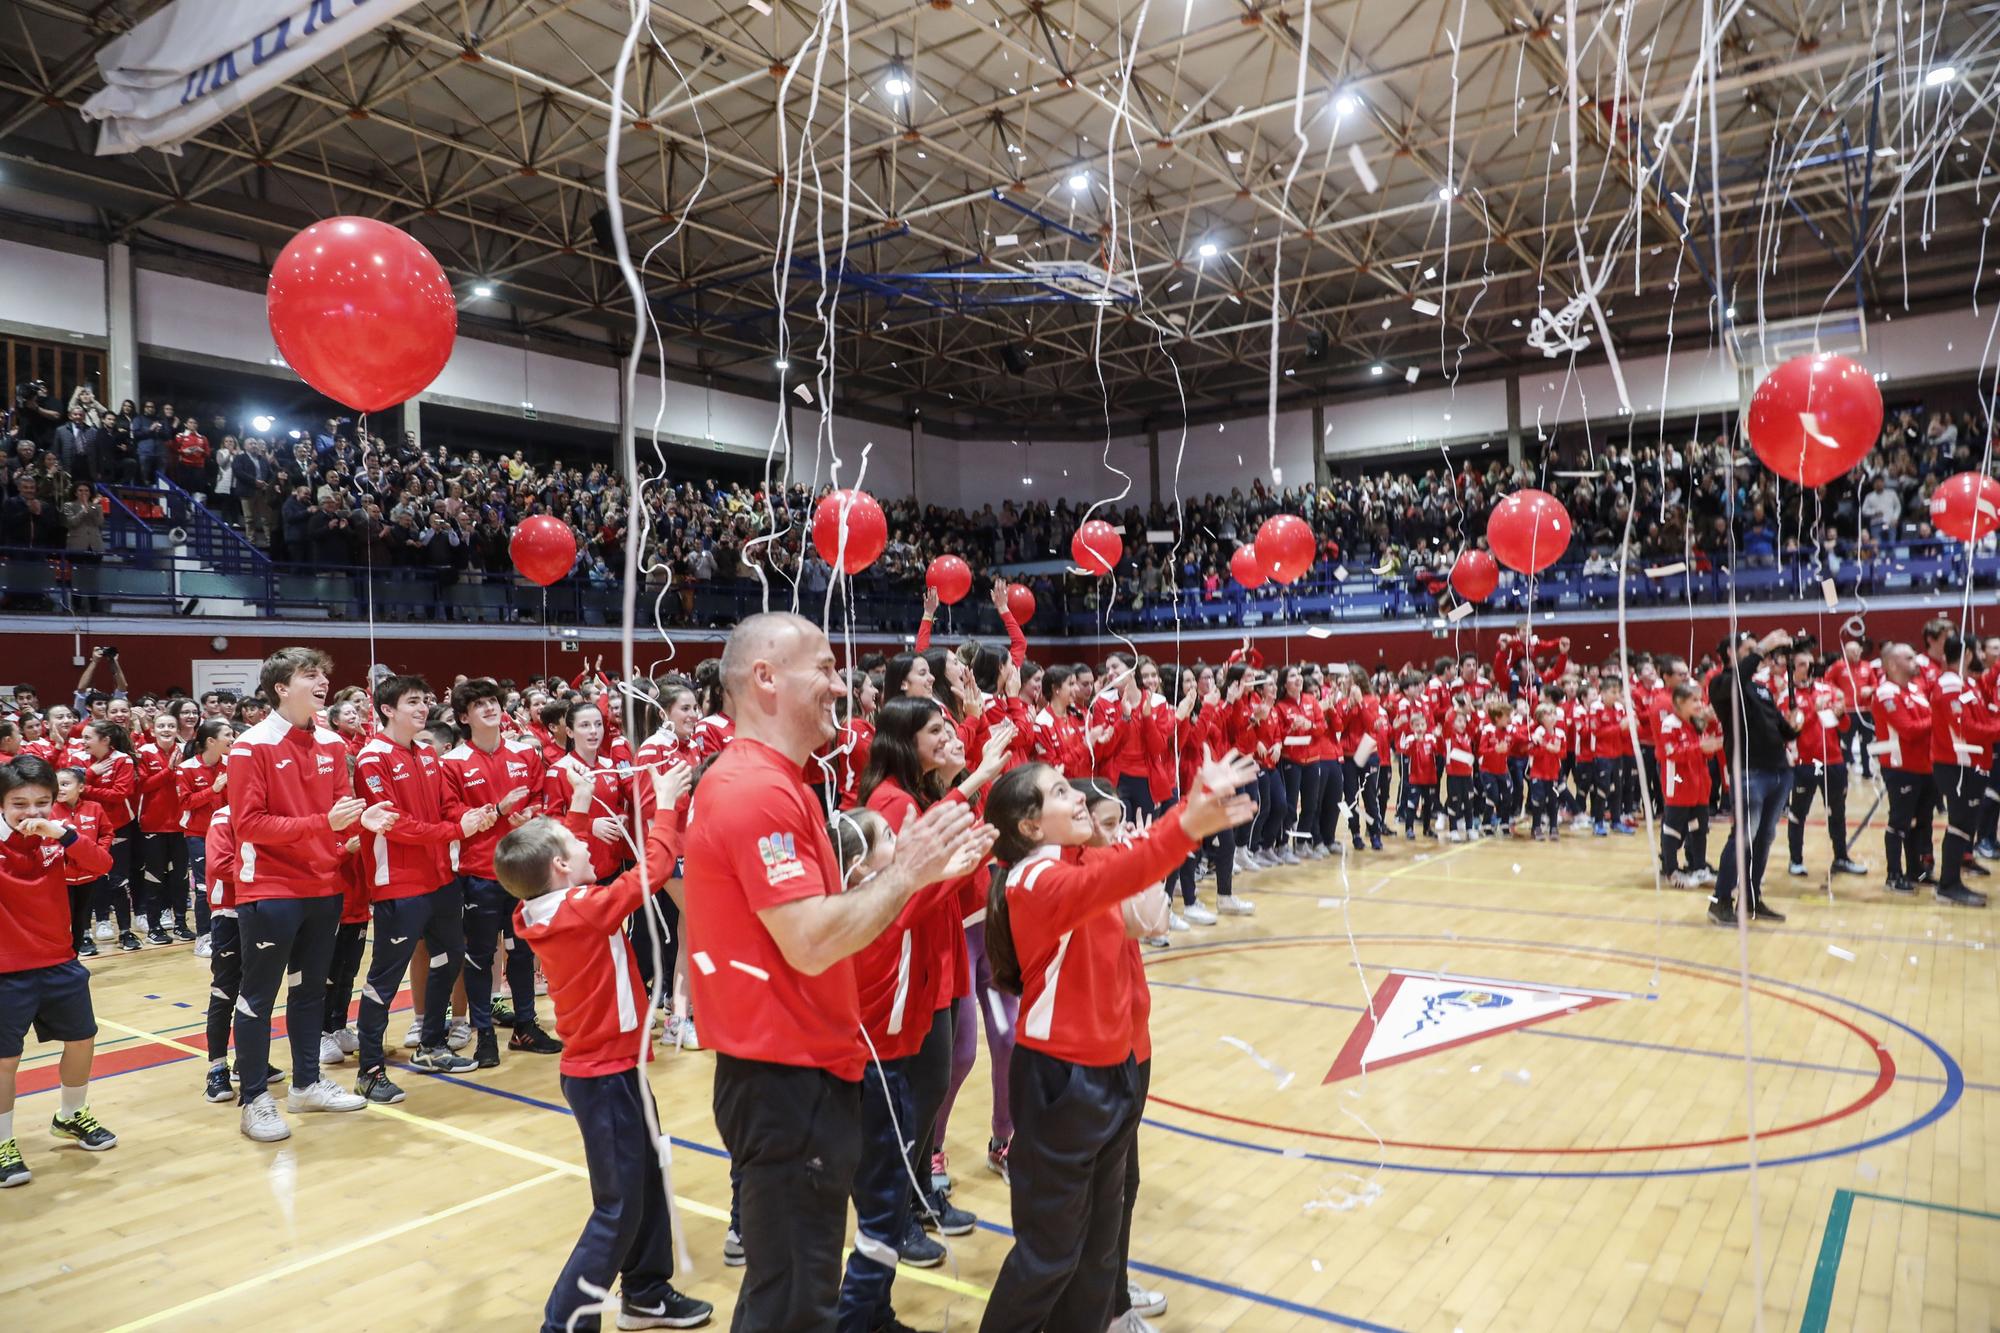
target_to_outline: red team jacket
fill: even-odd
[[[388,800],[401,815],[384,834],[360,829],[362,868],[372,902],[419,896],[440,888],[454,876],[455,844],[462,833],[458,821],[446,818],[444,779],[437,754],[427,746],[394,744],[385,733],[376,735],[362,750],[355,766],[354,780],[360,796],[371,805]]]
[[[216,779],[226,773],[226,759],[214,765],[205,765],[198,757],[183,760],[175,770],[181,830],[191,837],[205,837],[214,812],[226,804],[226,786],[223,794],[215,793],[214,786]]]
[[[535,814],[541,808],[545,779],[539,747],[526,740],[505,740],[490,754],[466,741],[442,755],[443,805],[445,817],[456,822],[468,810],[499,803],[512,791],[525,786],[530,794],[514,808],[515,813]],[[499,841],[514,827],[505,816],[488,829],[458,843],[458,873],[490,880],[495,878],[492,856]]]
[[[238,736],[226,759],[238,865],[236,896],[240,901],[331,896],[339,891],[337,877],[341,845],[349,834],[330,829],[326,812],[351,793],[347,749],[336,732],[317,727],[295,728],[275,711]]]
[[[72,876],[82,883],[109,872],[113,860],[106,844],[81,833],[65,848],[62,841],[22,834],[0,818],[0,975],[65,964],[75,958],[70,922],[67,884]],[[70,823],[66,810],[58,806],[50,812],[56,823]]]

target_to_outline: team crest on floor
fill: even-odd
[[[1330,1083],[1604,1004],[1625,997],[1619,993],[1547,986],[1436,972],[1393,969],[1375,990],[1370,1008],[1362,1013],[1325,1079]]]

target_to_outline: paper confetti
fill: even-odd
[[[811,406],[814,400],[809,388],[804,383],[794,386],[793,393],[807,405]]]
[[[994,245],[998,248],[1010,247],[1018,244],[1018,234],[1008,233],[994,237]]]
[[[749,6],[762,16],[770,16],[773,8],[764,0],[746,0]]]
[[[1358,144],[1349,146],[1348,155],[1349,163],[1362,186],[1369,193],[1379,192],[1380,186]]]
[[[1343,563],[1336,566],[1335,570],[1331,573],[1336,582],[1344,582],[1350,575]]]
[[[1412,301],[1412,308],[1416,313],[1426,316],[1432,316],[1440,313],[1441,307],[1436,303],[1425,299],[1419,298]]]
[[[1418,380],[1420,373],[1418,367],[1407,367],[1404,376],[1405,382],[1413,384]]]
[[[1475,610],[1474,604],[1467,602],[1454,607],[1445,617],[1449,620],[1455,622],[1470,616]]]
[[[1332,637],[1334,632],[1331,628],[1324,626],[1312,626],[1307,629],[1308,636],[1317,639],[1323,639]]]
[[[1685,572],[1688,567],[1683,560],[1666,564],[1647,568],[1644,572],[1649,578],[1661,578]]]
[[[1224,1044],[1234,1047],[1247,1055],[1261,1068],[1276,1077],[1278,1090],[1283,1090],[1289,1086],[1295,1078],[1294,1074],[1256,1051],[1250,1044],[1236,1037],[1225,1035],[1218,1039]]]
[[[1851,962],[1857,957],[1854,953],[1838,946],[1828,945],[1827,951],[1832,957]]]
[[[1838,601],[1838,593],[1833,579],[1827,578],[1822,580],[1821,589],[1826,606],[1830,609],[1836,608]]]

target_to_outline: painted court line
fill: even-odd
[[[1829,1212],[1799,1333],[1825,1333],[1855,1199],[1863,1199],[2000,1223],[2000,1213],[1977,1210],[1930,1201],[1841,1188],[1836,1190]]]

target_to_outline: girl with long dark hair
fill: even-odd
[[[216,717],[198,723],[174,772],[181,811],[181,829],[186,841],[186,855],[191,879],[195,887],[196,957],[211,956],[212,907],[208,893],[206,839],[214,814],[227,805],[227,774],[224,760],[235,737],[234,727],[225,717]]]
[[[138,847],[140,909],[149,918],[148,942],[157,945],[197,938],[186,926],[190,883],[186,838],[182,828],[177,773],[181,750],[178,721],[170,711],[162,710],[152,716],[149,741],[135,752],[140,800]]]
[[[133,929],[131,866],[137,843],[138,776],[134,748],[126,729],[116,722],[92,721],[81,730],[82,766],[87,774],[84,795],[104,808],[106,820],[112,830],[111,848],[113,863],[110,873],[98,882],[98,897],[93,906],[96,919],[101,923],[116,917],[119,949],[133,952],[142,946]]]

